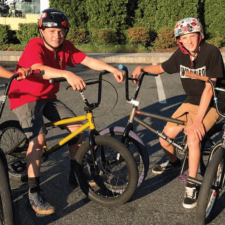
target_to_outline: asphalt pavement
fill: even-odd
[[[52,215],[43,217],[36,215],[29,205],[27,198],[27,188],[24,184],[13,181],[11,183],[15,212],[16,225],[43,225],[80,224],[84,225],[88,224],[97,225],[171,225],[195,225],[196,217],[195,209],[189,210],[183,208],[182,204],[184,192],[184,184],[178,179],[179,171],[173,173],[156,176],[152,174],[151,170],[153,166],[165,160],[165,156],[158,142],[158,137],[136,124],[134,129],[141,138],[147,147],[150,160],[149,172],[145,181],[138,189],[130,201],[123,205],[111,208],[105,208],[91,201],[84,195],[80,189],[73,190],[69,185],[67,181],[69,168],[68,151],[64,148],[50,156],[48,161],[42,163],[41,187],[45,190],[46,196],[52,204],[56,206],[56,213]],[[159,76],[160,80],[154,77],[146,77],[140,92],[139,98],[141,103],[140,108],[142,110],[166,116],[171,116],[173,112],[185,98],[185,96],[177,74],[171,75],[164,74]],[[128,116],[131,110],[132,106],[125,101],[125,94],[124,83],[118,85],[111,74],[103,77],[114,85],[118,94],[118,100],[116,97],[116,93],[110,84],[106,83],[103,89],[102,103],[99,109],[95,111],[97,129],[100,130],[110,126],[125,126],[128,120]],[[83,114],[83,107],[81,107],[81,99],[78,93],[74,93],[71,89],[66,90],[67,84],[62,82],[58,98],[63,101],[73,110],[79,115]],[[225,195],[223,193],[215,210],[215,219],[209,224],[214,225],[220,225],[225,224],[224,220],[225,212]],[[68,68],[85,79],[96,77],[99,74],[82,66],[78,66],[73,69]],[[64,135],[64,131],[58,130],[51,130],[46,138],[49,145],[55,143],[58,139]],[[8,103],[1,121],[16,118],[8,108]],[[145,119],[146,123],[150,123],[157,129],[162,129],[166,123]],[[91,99],[95,98],[94,93],[96,93],[95,89],[87,89],[87,97]],[[126,63],[130,72],[138,65]],[[130,90],[131,95],[134,91],[135,85],[131,83]],[[8,69],[13,70],[15,65],[8,64]],[[112,108],[116,101],[116,107]],[[0,79],[2,83],[4,79]],[[163,95],[165,99],[161,99]]]

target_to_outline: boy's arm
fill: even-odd
[[[161,64],[160,65],[156,65],[144,66],[139,66],[135,68],[132,74],[133,78],[138,78],[141,74],[142,72],[146,72],[157,75],[165,72],[162,67]],[[134,81],[135,83],[137,82],[135,81]]]
[[[9,78],[7,79],[12,78],[10,77],[14,74],[12,72],[0,66],[0,77]]]
[[[0,67],[0,77],[4,77],[5,78],[10,79],[14,73],[8,70],[1,66]],[[31,70],[30,69],[20,68],[19,68],[17,72],[21,73],[22,75],[17,79],[19,80],[23,79],[30,75],[31,74]]]
[[[72,86],[73,90],[82,90],[86,88],[86,85],[82,78],[69,71],[65,70],[57,69],[41,64],[35,64],[31,66],[32,71],[33,70],[39,69],[43,72],[39,75],[35,75],[43,79],[50,80],[48,79],[62,77],[66,79],[68,83]]]
[[[111,72],[114,76],[118,83],[121,83],[123,81],[124,77],[124,72],[119,70],[104,62],[95,58],[90,57],[86,56],[84,60],[80,63],[94,70],[99,71],[103,71],[105,70]]]
[[[187,136],[189,132],[195,132],[195,133],[199,139],[200,140],[202,140],[202,138],[205,134],[205,130],[203,124],[203,120],[207,111],[213,95],[213,93],[211,85],[209,82],[205,82],[205,87],[203,92],[201,98],[199,106],[198,112],[194,120],[192,125],[187,129]],[[210,79],[214,82],[216,82],[216,78],[212,78]]]

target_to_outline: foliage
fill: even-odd
[[[116,33],[116,30],[114,29],[95,29],[97,30],[92,30],[91,33],[91,39],[92,43],[97,44],[115,44],[119,41],[118,40]]]
[[[73,43],[74,45],[79,44],[83,44],[89,42],[89,39],[87,31],[84,29],[76,29],[75,31],[71,29],[70,30],[67,36],[67,39]]]
[[[149,28],[143,27],[132,27],[134,28],[129,28],[126,32],[127,39],[129,44],[133,44],[135,45],[140,44],[145,46],[151,42],[152,36]]]
[[[198,0],[139,0],[138,3],[138,7],[136,11],[135,12],[135,25],[138,26],[143,26],[151,28],[151,29],[156,31],[163,27],[167,26],[168,27],[174,27],[176,22],[181,19],[187,17],[197,17],[198,15]]]
[[[21,44],[27,44],[29,40],[35,37],[38,37],[39,35],[38,29],[37,28],[37,24],[35,23],[31,23],[27,24],[19,24],[19,30],[16,31],[16,33],[17,37]]]
[[[10,26],[8,25],[4,25],[0,24],[0,35],[1,33],[0,38],[0,44],[3,45],[7,43],[8,43],[9,39]]]
[[[204,6],[204,10],[205,26],[206,24],[205,30],[206,38],[214,38],[219,35],[218,34],[222,37],[225,37],[225,25],[223,21],[225,20],[224,7],[225,9],[225,0],[216,0],[218,1],[205,0]]]
[[[222,48],[220,47],[224,46],[225,42],[225,38],[218,33],[220,32],[215,32],[215,35],[217,35],[212,38],[206,41],[208,42],[208,43],[213,45],[219,48]]]
[[[50,0],[50,7],[52,8],[56,8],[62,10],[66,14],[69,19],[70,26],[72,30],[74,30],[78,28],[82,28],[86,29],[87,27],[87,21],[88,21],[86,5],[86,1],[82,0],[59,0],[61,1],[55,0]]]
[[[168,27],[163,27],[165,28],[161,28],[158,32],[158,35],[154,43],[154,46],[158,48],[163,48],[163,49],[167,48],[174,47],[176,46],[175,37],[174,39],[173,29]]]

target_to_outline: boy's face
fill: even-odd
[[[197,33],[189,33],[191,34],[186,34],[179,37],[179,40],[188,51],[193,54],[196,52],[198,45],[199,38],[199,34]]]
[[[42,30],[40,30],[41,35],[44,37],[44,38],[46,42],[50,45],[55,48],[59,47],[63,42],[64,40],[65,29],[63,28],[46,28]],[[49,46],[45,44],[46,47],[51,50],[55,50],[53,49]]]

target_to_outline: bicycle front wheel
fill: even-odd
[[[119,141],[111,137],[103,136],[96,136],[95,141],[94,154],[95,160],[94,162],[90,150],[89,141],[84,142],[76,154],[77,165],[75,169],[80,186],[82,190],[90,199],[99,204],[105,206],[109,207],[123,204],[127,202],[133,195],[135,191],[137,186],[138,174],[136,163],[132,155],[126,147]]]
[[[202,225],[209,222],[212,218],[213,217],[212,215],[213,209],[219,196],[219,194],[222,188],[224,183],[225,161],[225,152],[223,148],[222,149],[222,144],[221,142],[217,144],[216,144],[214,148],[213,149],[215,152],[212,157],[212,158],[207,167],[201,187],[199,194],[197,208],[196,213],[197,211],[197,223],[198,225]]]
[[[204,174],[206,170],[208,164],[210,160],[210,155],[212,150],[215,146],[222,138],[224,128],[224,124],[222,123],[217,123],[208,131],[201,142],[201,149],[200,168],[200,173],[204,178]]]
[[[14,180],[19,181],[25,181],[27,177],[26,164],[26,152],[29,144],[28,140],[24,134],[22,129],[18,121],[14,120],[9,120],[11,121],[6,121],[1,124],[0,125],[1,134],[0,137],[0,148],[4,150],[3,151],[6,157],[8,168],[9,177]]]
[[[126,146],[132,154],[136,162],[138,170],[138,182],[137,186],[139,187],[142,184],[146,177],[148,172],[149,166],[149,156],[146,148],[141,139],[132,131],[130,131],[127,138],[126,136],[123,143]],[[123,127],[113,127],[111,128],[107,128],[101,131],[100,134],[101,135],[111,136],[116,139],[120,141],[122,139],[125,128]]]
[[[13,225],[14,223],[13,205],[12,200],[10,187],[8,179],[6,172],[2,158],[0,156],[0,224],[9,225]]]

